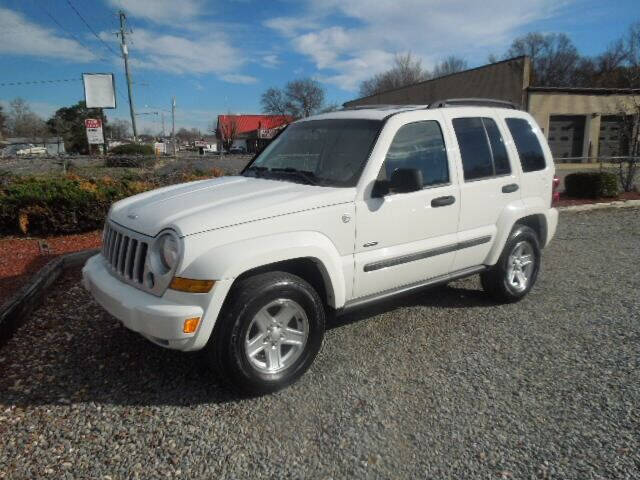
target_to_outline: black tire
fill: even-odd
[[[529,227],[524,225],[516,224],[513,229],[505,245],[498,262],[488,270],[481,274],[481,283],[484,290],[495,300],[502,303],[512,303],[521,300],[531,289],[535,284],[539,270],[541,261],[541,251],[538,237],[535,231]],[[514,287],[509,281],[509,260],[511,255],[514,251],[524,241],[531,247],[533,259],[533,268],[528,278],[526,288],[522,289]]]
[[[260,395],[273,392],[293,383],[307,370],[315,358],[321,347],[325,328],[325,312],[323,304],[318,294],[310,284],[300,277],[284,272],[266,272],[242,279],[232,289],[205,349],[205,356],[207,363],[220,373],[223,378],[236,390],[243,394]],[[283,369],[274,373],[262,372],[250,362],[245,351],[245,341],[254,316],[263,308],[275,300],[291,300],[304,309],[308,322],[308,333],[305,345],[295,362]]]

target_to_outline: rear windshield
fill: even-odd
[[[244,172],[243,175],[299,182],[325,186],[350,187],[355,186],[365,165],[382,124],[380,120],[342,119],[328,119],[307,121],[293,124],[269,144]]]

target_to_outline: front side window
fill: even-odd
[[[342,119],[330,119],[326,120],[313,120],[292,124],[269,144],[244,171],[242,175],[298,182],[324,186],[347,187],[355,186],[365,165],[382,124],[380,120]]]
[[[532,126],[527,120],[519,118],[507,118],[506,122],[517,149],[522,167],[523,172],[529,172],[543,170],[546,166],[543,150]],[[561,140],[568,139],[568,137],[562,137]]]
[[[390,180],[392,173],[398,169],[419,169],[422,173],[423,183],[425,187],[448,183],[449,179],[448,163],[444,141],[440,125],[435,121],[421,121],[402,126],[396,133],[387,153],[383,166],[378,177],[379,180]]]

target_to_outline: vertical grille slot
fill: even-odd
[[[104,233],[102,249],[102,254],[108,264],[113,275],[120,278],[124,281],[145,290],[150,290],[144,286],[144,275],[146,259],[149,249],[149,244],[142,239],[138,234],[127,230],[121,231],[107,222]]]
[[[138,243],[138,241],[134,239],[131,239],[126,258],[125,263],[125,270],[124,274],[127,278],[132,279],[133,277],[133,273],[134,261]]]
[[[136,265],[134,266],[135,274],[135,279],[138,283],[143,284],[143,278],[144,268],[147,251],[147,244],[141,241],[139,251],[140,252],[136,259]]]
[[[129,245],[130,240],[128,236],[124,236],[122,240],[118,260],[118,266],[117,271],[122,275],[124,275],[125,261],[126,256]]]

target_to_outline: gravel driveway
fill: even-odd
[[[274,478],[561,478],[589,479],[640,478],[640,209],[625,209],[563,214],[556,240],[545,252],[543,271],[535,290],[519,304],[502,306],[490,304],[474,278],[332,320],[323,350],[310,370],[297,384],[277,394],[257,399],[241,399],[217,384],[198,363],[198,355],[162,350],[123,328],[99,308],[78,284],[79,272],[71,272],[54,289],[49,298],[0,353],[0,478],[245,478],[263,476]]]

